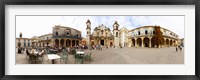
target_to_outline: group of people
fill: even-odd
[[[182,47],[179,45],[180,46],[176,46],[176,52],[178,52],[178,48],[181,52],[182,51]]]

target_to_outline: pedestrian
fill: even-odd
[[[176,46],[176,52],[178,52],[178,48]]]
[[[180,51],[182,51],[182,47],[180,45],[179,47]]]

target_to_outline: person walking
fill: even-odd
[[[176,45],[176,52],[178,52],[178,49]]]

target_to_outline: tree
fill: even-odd
[[[153,36],[155,40],[154,39],[154,43],[157,47],[157,48],[161,47],[159,46],[164,43],[162,33],[160,29],[160,26],[155,26],[155,32],[154,36]]]

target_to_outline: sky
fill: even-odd
[[[82,33],[82,37],[86,37],[86,21],[89,19],[91,22],[91,30],[93,33],[93,29],[98,26],[102,24],[108,27],[112,30],[113,30],[112,24],[116,21],[120,24],[119,29],[123,27],[127,28],[127,29],[131,30],[138,27],[145,26],[153,26],[158,25],[169,30],[174,32],[179,35],[179,38],[184,38],[184,16],[16,16],[16,37],[18,38],[21,31],[22,33],[24,38],[30,38],[34,36],[38,36],[46,34],[52,33],[52,27],[56,26],[54,25],[59,25],[74,28],[81,31]]]

